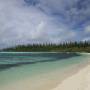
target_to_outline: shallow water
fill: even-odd
[[[36,76],[52,72],[57,70],[61,71],[60,70],[66,69],[71,66],[79,64],[88,62],[88,59],[86,58],[90,58],[90,54],[86,54],[72,53],[28,53],[30,52],[26,53],[16,53],[12,52],[14,53],[0,53],[0,85],[4,85],[5,83],[5,85],[11,82],[17,81],[18,80],[22,80],[27,77],[31,78]]]

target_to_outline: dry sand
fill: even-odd
[[[85,68],[74,75],[64,80],[63,81],[62,83],[55,88],[51,90],[90,90],[90,65],[89,65],[86,67]]]

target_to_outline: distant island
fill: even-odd
[[[15,47],[5,48],[1,50],[1,51],[5,52],[3,51],[8,52],[89,52],[90,54],[90,41],[86,41],[84,42],[68,42],[57,44],[51,44],[53,43],[45,44],[35,44],[21,45],[16,45]]]

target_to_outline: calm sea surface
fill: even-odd
[[[24,52],[20,53],[16,53],[12,52],[13,53],[0,53],[0,85],[10,83],[8,82],[14,81],[20,79],[22,79],[26,77],[33,77],[41,74],[44,73],[52,72],[58,69],[63,70],[63,68],[66,68],[71,66],[74,65],[87,62],[87,58],[90,58],[90,54],[86,54],[72,53],[22,53]]]

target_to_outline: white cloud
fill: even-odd
[[[70,40],[74,40],[78,37],[81,37],[78,32],[76,32],[70,27],[74,24],[73,23],[79,22],[85,19],[87,14],[88,16],[89,14],[89,10],[87,9],[84,13],[83,11],[83,10],[78,11],[76,8],[77,7],[73,8],[72,4],[76,2],[79,0],[56,0],[58,1],[52,0],[36,0],[40,2],[36,5],[37,6],[31,5],[30,6],[24,2],[24,0],[0,0],[0,47],[5,46],[9,46],[17,44],[22,44],[33,43],[42,42],[40,43],[47,42],[52,42],[57,43],[63,41]],[[61,16],[58,17],[54,15],[55,13],[59,14],[63,14],[64,18],[64,20],[63,22],[62,18],[60,19]],[[73,22],[69,23],[70,22],[66,23],[65,22],[70,21],[72,17]],[[70,8],[68,9],[70,10],[66,10],[66,7]],[[77,16],[80,15],[80,17]],[[87,12],[86,14],[85,13],[86,12]],[[88,29],[87,31],[89,31]],[[71,12],[73,13],[70,13]]]
[[[89,34],[88,33],[90,34],[90,25],[89,25],[85,27],[85,33]]]
[[[82,40],[83,41],[90,41],[90,37],[87,37]]]

